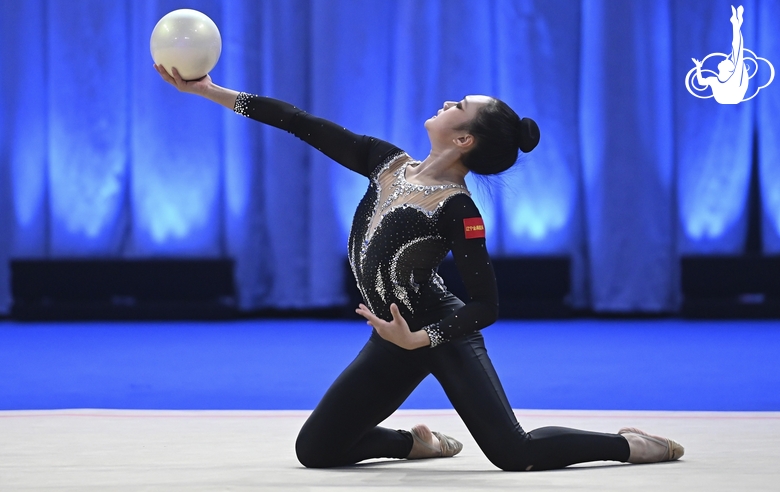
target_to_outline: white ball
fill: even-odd
[[[170,75],[174,66],[184,80],[192,80],[201,78],[210,72],[216,64],[221,53],[222,42],[219,31],[215,23],[206,15],[198,11],[190,9],[180,9],[171,12],[162,17],[156,25],[151,35],[150,44],[151,54],[155,64],[163,65]]]

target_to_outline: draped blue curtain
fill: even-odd
[[[603,311],[673,311],[679,301],[679,254],[738,254],[744,249],[752,155],[758,155],[764,252],[780,254],[780,82],[775,82],[752,100],[731,107],[692,97],[683,84],[694,58],[731,50],[730,2],[723,0],[397,0],[393,1],[343,0],[192,0],[186,7],[203,11],[217,23],[223,36],[223,55],[211,76],[221,85],[280,98],[359,132],[390,140],[422,160],[430,148],[422,124],[445,100],[483,93],[503,98],[522,116],[535,117],[542,130],[542,143],[503,178],[468,181],[486,220],[489,249],[494,256],[567,255],[573,259],[573,300],[577,305]],[[237,260],[236,279],[242,309],[327,307],[343,302],[345,244],[353,210],[367,183],[285,133],[242,118],[206,100],[174,91],[151,68],[148,38],[159,17],[183,5],[169,0],[3,0],[0,4],[0,105],[0,314],[10,306],[8,258],[228,257]],[[745,0],[744,45],[780,67],[780,41],[775,24],[780,14],[778,0]]]
[[[13,217],[11,212],[13,209],[11,201],[11,181],[10,170],[8,166],[0,166],[0,314],[6,313],[9,309],[11,298],[10,285],[8,281],[9,277],[9,264],[7,260],[10,255],[12,246],[11,239],[11,234],[4,232],[12,230],[13,226]],[[6,119],[0,116],[0,132],[4,132]]]
[[[756,101],[757,115],[757,125],[759,136],[759,177],[762,208],[762,233],[764,252],[768,254],[780,254],[780,91],[777,86],[769,86]],[[758,5],[757,53],[771,61],[776,71],[780,71],[780,37],[776,20],[780,18],[780,0],[760,1]]]
[[[580,122],[582,150],[584,204],[587,227],[586,242],[589,270],[591,303],[595,310],[621,311],[664,311],[675,305],[677,296],[676,248],[673,224],[673,164],[671,46],[669,2],[654,0],[628,2],[584,2],[582,19],[582,34]]]
[[[722,105],[692,97],[680,82],[673,85],[676,98],[675,115],[677,170],[680,228],[680,248],[682,253],[708,253],[731,254],[740,252],[744,247],[747,228],[747,204],[751,166],[755,104]],[[676,2],[673,13],[674,25],[674,52],[681,56],[674,56],[674,81],[684,80],[687,72],[693,67],[691,58],[701,59],[711,52],[730,53],[732,37],[730,19],[732,2],[728,0],[714,0],[710,2]],[[745,8],[745,23],[742,29],[746,48],[757,47],[755,41],[761,15],[752,0],[741,1]],[[756,103],[765,98],[770,91],[765,91],[756,99]],[[697,20],[692,23],[686,19]]]

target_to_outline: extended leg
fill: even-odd
[[[743,38],[741,32],[741,26],[743,23],[742,14],[744,9],[741,5],[737,11],[732,5],[732,17],[729,19],[732,24],[732,61],[735,67],[735,70],[741,70],[741,66],[743,55]]]
[[[428,374],[426,367],[419,363],[420,355],[419,351],[408,351],[383,340],[374,333],[355,359],[333,383],[302,428],[296,442],[296,452],[299,460],[304,466],[317,468],[349,465],[369,458],[406,458],[412,448],[413,440],[408,432],[388,429],[376,426],[398,408],[413,390]]]
[[[627,461],[629,457],[629,445],[625,438],[616,434],[604,434],[560,427],[545,427],[526,433],[516,420],[497,375],[487,354],[481,334],[475,333],[465,338],[454,340],[430,351],[431,371],[442,385],[448,397],[488,459],[501,469],[517,471],[555,469],[582,462],[606,460]]]

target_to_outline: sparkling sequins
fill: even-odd
[[[454,217],[468,217],[462,209],[475,209],[471,200],[459,200],[450,207],[444,207],[452,197],[469,193],[464,186],[455,183],[430,185],[411,183],[405,178],[410,166],[424,166],[397,148],[386,153],[379,166],[374,166],[381,158],[379,154],[393,148],[369,138],[370,145],[361,146],[357,140],[347,140],[346,146],[368,152],[365,166],[371,166],[368,189],[356,210],[349,238],[349,263],[364,302],[375,315],[386,320],[391,320],[390,305],[396,303],[414,331],[420,328],[420,315],[434,316],[426,322],[443,320],[426,328],[433,346],[443,343],[451,336],[462,335],[462,327],[469,331],[476,316],[462,316],[457,320],[460,302],[448,292],[436,270],[450,249],[457,245],[453,233]],[[313,128],[323,128],[323,124],[309,118],[305,112],[294,108],[283,118],[275,117],[272,124],[306,140],[315,135]],[[247,93],[239,93],[233,107],[236,113],[255,119],[262,105],[257,97]],[[478,324],[490,320],[480,315]],[[426,175],[409,173],[417,179]],[[442,218],[442,213],[447,215],[446,224]]]
[[[410,164],[414,166],[419,165],[420,161],[407,161],[398,169],[391,174],[396,179],[389,185],[393,190],[379,207],[378,205],[383,191],[378,178],[402,157],[409,157],[405,154],[400,154],[386,161],[372,179],[375,195],[372,214],[363,238],[360,256],[364,257],[367,251],[371,240],[383,224],[385,217],[398,208],[412,208],[420,212],[429,218],[433,218],[443,207],[448,200],[457,194],[463,193],[471,196],[465,186],[456,184],[434,185],[417,185],[407,182],[405,178],[406,169]],[[413,193],[426,196],[433,192],[445,190],[454,190],[437,203],[433,209],[427,208],[418,203],[412,202],[415,198]]]
[[[430,347],[432,348],[437,346],[445,342],[446,340],[444,333],[439,328],[439,323],[433,323],[435,324],[427,325],[421,329],[428,334],[430,341]]]
[[[382,205],[381,210],[388,208],[400,197],[422,192],[425,197],[436,191],[450,189],[459,189],[466,190],[465,186],[457,184],[427,185],[423,185],[410,183],[406,180],[405,175],[407,167],[411,164],[413,167],[419,165],[420,161],[408,161],[399,169],[393,173],[395,180],[390,186],[395,189],[388,197]],[[444,202],[439,202],[440,207]]]
[[[378,268],[376,272],[376,280],[375,289],[383,303],[387,303],[385,284],[384,286],[384,281],[382,277],[382,269]]]
[[[453,196],[470,193],[463,186],[451,184],[428,186],[408,183],[404,176],[407,166],[416,164],[404,153],[395,153],[386,158],[371,174],[369,186],[355,213],[349,240],[349,263],[365,301],[376,315],[385,320],[391,320],[389,305],[396,302],[404,316],[411,320],[416,311],[432,302],[440,302],[448,293],[441,278],[436,273],[436,269],[451,247],[450,243],[440,235],[439,213]],[[438,332],[437,344],[446,341],[439,327],[435,329],[432,340]]]
[[[240,92],[237,96],[234,106],[234,112],[249,118],[248,109],[249,102],[253,97],[257,97],[257,96],[243,92]]]
[[[412,284],[405,282],[404,275],[399,272],[402,257],[406,251],[421,242],[432,240],[436,240],[438,236],[426,236],[416,238],[403,244],[391,258],[390,278],[393,285],[393,291],[395,295],[407,308],[410,312],[414,313],[414,309],[410,300],[409,293],[409,289],[415,290]]]
[[[447,289],[442,278],[438,273],[434,272],[432,278],[432,282],[437,288],[441,293],[446,293]]]
[[[412,270],[409,275],[409,285],[415,293],[419,293],[420,288],[420,284],[415,281],[414,277],[414,273]]]

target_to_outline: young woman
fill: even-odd
[[[238,92],[215,85],[208,76],[196,81],[183,81],[174,68],[172,77],[160,66],[155,66],[161,77],[181,91],[197,94],[253,119],[290,132],[344,166],[369,178],[368,190],[358,206],[349,238],[349,262],[365,302],[356,310],[375,330],[357,357],[334,382],[302,428],[296,443],[297,458],[306,467],[336,467],[380,457],[415,459],[457,455],[463,445],[420,424],[409,431],[387,429],[377,425],[393,413],[426,376],[433,373],[486,456],[503,470],[546,470],[596,460],[651,462],[679,459],[684,449],[674,441],[626,428],[615,434],[604,434],[550,426],[525,433],[516,420],[488,356],[480,330],[497,320],[498,307],[495,277],[485,245],[485,229],[479,212],[463,181],[467,173],[498,174],[515,164],[519,151],[530,152],[539,141],[539,127],[529,118],[520,119],[504,102],[485,96],[468,96],[458,102],[447,102],[425,124],[431,143],[431,153],[421,162],[389,143],[372,137],[357,135],[329,121],[312,116],[285,102]],[[471,300],[465,304],[450,293],[437,273],[437,266],[451,250]]]

